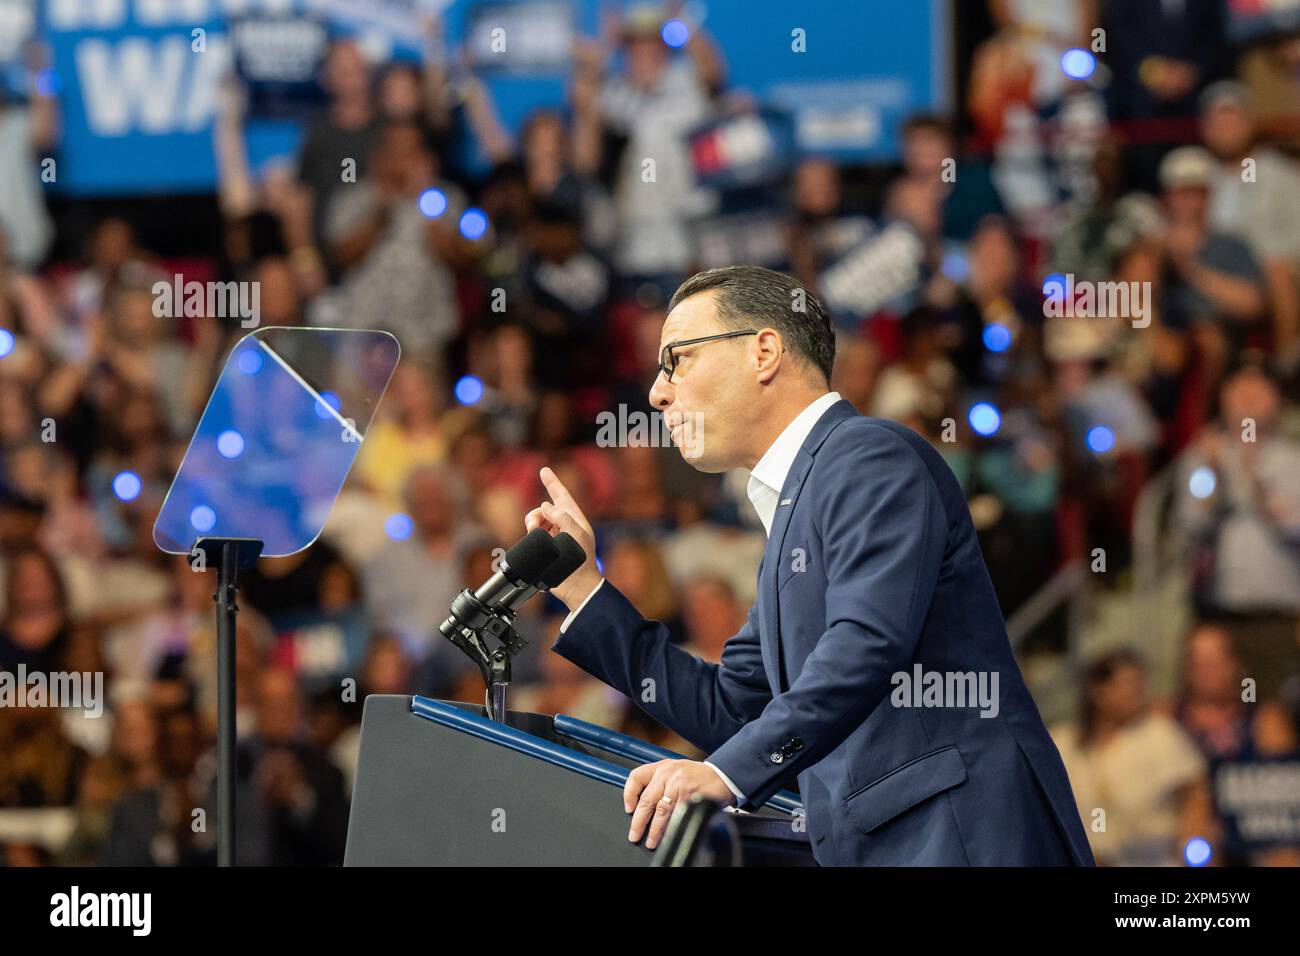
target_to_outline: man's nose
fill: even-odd
[[[671,404],[673,387],[661,370],[649,391],[649,400],[652,407],[664,410]]]

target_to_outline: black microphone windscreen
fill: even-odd
[[[529,584],[537,584],[559,554],[557,546],[549,533],[540,527],[525,536],[507,551],[504,558],[510,576],[517,581]]]
[[[547,589],[555,588],[566,579],[586,561],[586,555],[583,549],[570,534],[562,532],[553,539],[559,553],[557,557],[546,570],[541,580]]]

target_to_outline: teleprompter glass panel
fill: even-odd
[[[198,537],[241,537],[262,539],[264,556],[284,556],[307,548],[319,534],[361,446],[367,428],[399,359],[400,348],[396,338],[384,331],[278,327],[264,327],[244,337],[232,348],[154,525],[154,542],[164,552],[189,554]]]

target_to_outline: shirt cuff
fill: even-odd
[[[562,623],[560,629],[560,633],[565,633],[577,616],[597,592],[604,583],[603,577],[576,609],[573,609],[566,617]]]
[[[710,767],[735,796],[737,801],[736,806],[742,806],[746,803],[746,799],[744,795],[736,785],[729,779],[727,775],[716,766],[708,761],[704,761],[705,765]]]

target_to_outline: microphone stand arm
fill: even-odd
[[[471,616],[477,627],[462,626],[450,629],[444,635],[476,664],[484,680],[486,688],[485,706],[488,718],[499,723],[506,723],[507,693],[512,673],[512,657],[528,644],[513,628],[513,615],[499,608],[490,608],[475,600],[471,592],[465,590],[457,601],[470,601],[478,613]],[[489,647],[488,636],[499,642],[495,648]]]

